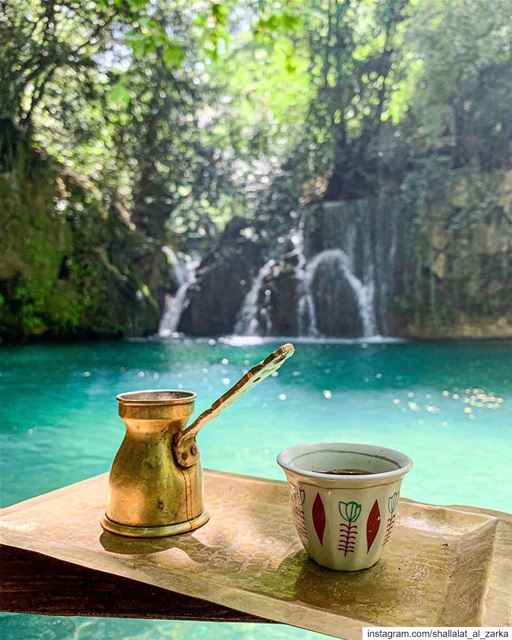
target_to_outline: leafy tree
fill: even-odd
[[[512,123],[512,3],[508,0],[495,0],[490,11],[489,3],[482,0],[453,0],[447,3],[440,0],[421,0],[417,5],[414,18],[408,29],[408,48],[411,57],[410,74],[414,76],[414,92],[409,103],[417,124],[416,136],[417,153],[440,153],[451,156],[453,167],[471,166],[484,171],[511,166]]]

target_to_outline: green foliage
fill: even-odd
[[[417,3],[415,18],[408,25],[408,51],[415,63],[410,73],[417,78],[410,100],[412,109],[419,122],[416,138],[420,151],[427,152],[450,151],[454,166],[471,166],[486,171],[510,165],[511,153],[510,149],[512,113],[512,3],[508,0],[496,0],[489,11],[489,3],[484,0],[453,0],[448,3],[441,0],[424,0]]]
[[[160,177],[152,188],[164,204],[154,207],[153,235],[175,219],[178,229],[208,235],[240,208],[254,218],[283,187],[290,195],[289,208],[318,197],[351,198],[397,189],[412,164],[426,156],[449,157],[452,167],[471,165],[484,171],[509,165],[512,114],[511,1],[497,0],[491,13],[485,0],[361,0],[314,0],[306,6],[296,0],[286,2],[146,0],[31,1],[27,20],[20,0],[9,0],[1,25],[1,111],[58,160],[92,178],[109,198],[121,198],[127,210],[141,208],[136,192],[145,192],[149,174]]]
[[[0,196],[2,200],[0,211],[0,226],[7,232],[0,236],[0,250],[3,257],[0,267],[0,335],[18,339],[42,335],[59,337],[89,333],[113,335],[132,332],[132,324],[125,306],[133,307],[137,299],[136,292],[143,288],[140,271],[133,264],[141,247],[134,240],[128,228],[114,216],[105,216],[102,204],[94,195],[91,188],[44,159],[26,154],[24,162],[19,161],[14,170],[0,177]],[[135,333],[154,331],[159,317],[157,305],[147,296],[134,311],[137,323]]]
[[[111,85],[107,94],[107,100],[118,106],[125,109],[128,105],[130,100],[130,94],[127,88],[124,83],[120,80]]]

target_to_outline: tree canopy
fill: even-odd
[[[107,208],[117,207],[129,221],[149,237],[164,241],[167,233],[178,243],[201,243],[213,235],[235,214],[279,230],[302,204],[319,199],[351,199],[402,190],[409,175],[440,166],[451,171],[470,170],[479,173],[510,168],[512,135],[512,0],[495,0],[491,12],[485,0],[320,0],[223,0],[4,0],[0,6],[0,147],[3,166],[13,158],[20,139],[97,185]]]

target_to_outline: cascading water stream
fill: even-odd
[[[158,334],[162,337],[168,337],[176,334],[183,308],[183,306],[188,289],[195,280],[195,271],[197,264],[190,256],[185,255],[180,259],[172,249],[165,247],[164,250],[168,257],[173,270],[174,278],[178,287],[176,293],[172,296],[166,294],[166,309],[161,319]]]
[[[376,323],[374,307],[374,288],[373,279],[363,283],[353,272],[351,263],[346,253],[341,249],[327,249],[316,255],[306,266],[304,270],[303,289],[301,297],[298,304],[299,326],[302,335],[314,337],[321,335],[316,322],[316,317],[312,286],[316,272],[320,265],[329,264],[334,271],[338,269],[345,277],[352,289],[357,303],[363,331],[363,337],[369,337],[376,334]],[[309,323],[306,327],[304,320]]]
[[[270,274],[273,268],[276,263],[275,259],[270,259],[262,266],[254,280],[250,289],[245,298],[239,313],[234,330],[234,334],[240,336],[260,336],[261,332],[260,323],[258,315],[260,310],[259,303],[259,294],[264,281]],[[267,315],[266,320],[266,334],[269,335],[272,331],[271,320]]]
[[[299,335],[303,336],[316,337],[320,336],[317,326],[315,307],[312,293],[310,283],[307,282],[307,261],[304,250],[304,218],[301,218],[297,229],[292,231],[291,236],[291,240],[295,247],[297,255],[297,264],[295,273],[298,284],[297,324]]]

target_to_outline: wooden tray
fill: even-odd
[[[4,509],[0,519],[2,543],[202,599],[260,617],[336,636],[359,640],[362,627],[374,625],[501,626],[512,625],[512,516],[466,507],[437,507],[401,500],[398,522],[384,558],[370,570],[354,573],[340,573],[323,569],[309,560],[296,535],[288,505],[288,491],[285,483],[207,470],[205,477],[206,496],[211,522],[191,534],[156,540],[125,539],[103,532],[99,524],[107,498],[107,475],[102,475]]]

